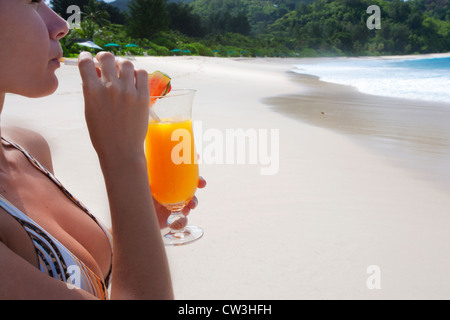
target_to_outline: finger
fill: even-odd
[[[196,196],[194,196],[194,197],[182,210],[182,214],[186,216],[188,216],[191,210],[195,209],[196,208],[198,204],[198,200]]]
[[[115,81],[118,79],[117,74],[117,69],[115,61],[115,57],[111,53],[105,52],[101,52],[96,55],[98,62],[99,60],[100,67],[102,71],[102,77],[104,80],[111,81]]]
[[[183,216],[177,220],[170,224],[170,228],[174,230],[180,230],[186,227],[188,220]]]
[[[116,66],[119,71],[119,79],[123,82],[127,84],[132,84],[133,88],[135,86],[134,81],[134,66],[130,61],[123,59],[120,59],[116,60]]]
[[[202,177],[200,175],[198,183],[198,188],[205,188],[207,183],[206,184],[206,180]]]
[[[182,209],[182,213],[186,218],[189,214],[191,209],[187,206]]]
[[[98,82],[98,78],[95,66],[92,55],[88,52],[81,52],[78,58],[78,65],[83,83],[87,85],[91,85]]]
[[[193,196],[195,197],[189,202],[188,206],[190,209],[194,209],[196,208],[198,204],[198,200],[197,197]]]
[[[137,70],[136,72],[135,70],[136,84],[136,89],[144,95],[144,96],[149,97],[150,93],[149,92],[149,79],[148,72],[144,70]]]

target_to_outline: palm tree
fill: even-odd
[[[97,0],[89,0],[89,4],[83,7],[83,12],[81,13],[83,18],[81,24],[81,28],[86,38],[91,38],[92,40],[97,32],[96,28],[97,29],[110,24],[109,17],[110,17],[109,13],[105,10],[101,9],[100,4]]]

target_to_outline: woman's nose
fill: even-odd
[[[51,9],[50,8],[46,6],[46,10],[42,13],[44,21],[45,21],[48,29],[50,38],[54,40],[59,40],[65,36],[68,33],[69,29],[69,24]]]
[[[69,24],[64,19],[60,18],[61,19],[63,23],[62,22],[62,27],[60,31],[56,35],[56,40],[59,40],[64,37],[68,33],[69,29]]]

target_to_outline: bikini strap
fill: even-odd
[[[58,186],[58,188],[78,206],[84,211],[92,218],[97,221],[97,220],[90,212],[85,205],[71,194],[54,175],[43,166],[30,154],[23,148],[19,145],[2,137],[0,138],[18,150],[23,154],[24,154],[29,161],[34,166],[43,173]]]
[[[112,236],[107,227],[92,214],[86,206],[64,187],[62,183],[48,170],[36,159],[30,154],[22,147],[16,143],[9,140],[3,137],[0,139],[18,150],[29,160],[31,164],[39,170],[49,178],[65,195],[81,209],[90,217],[95,221],[104,232],[109,242],[111,249],[111,253],[113,253],[113,247]],[[110,274],[106,277],[109,278]]]

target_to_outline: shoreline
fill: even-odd
[[[437,102],[406,99],[366,94],[350,86],[326,82],[313,75],[301,74],[291,71],[287,76],[293,81],[301,85],[298,94],[281,95],[262,99],[264,103],[271,105],[274,110],[299,121],[347,135],[359,144],[377,151],[386,156],[393,165],[413,171],[418,178],[432,181],[449,191],[450,186],[450,135],[450,104],[443,102]]]

